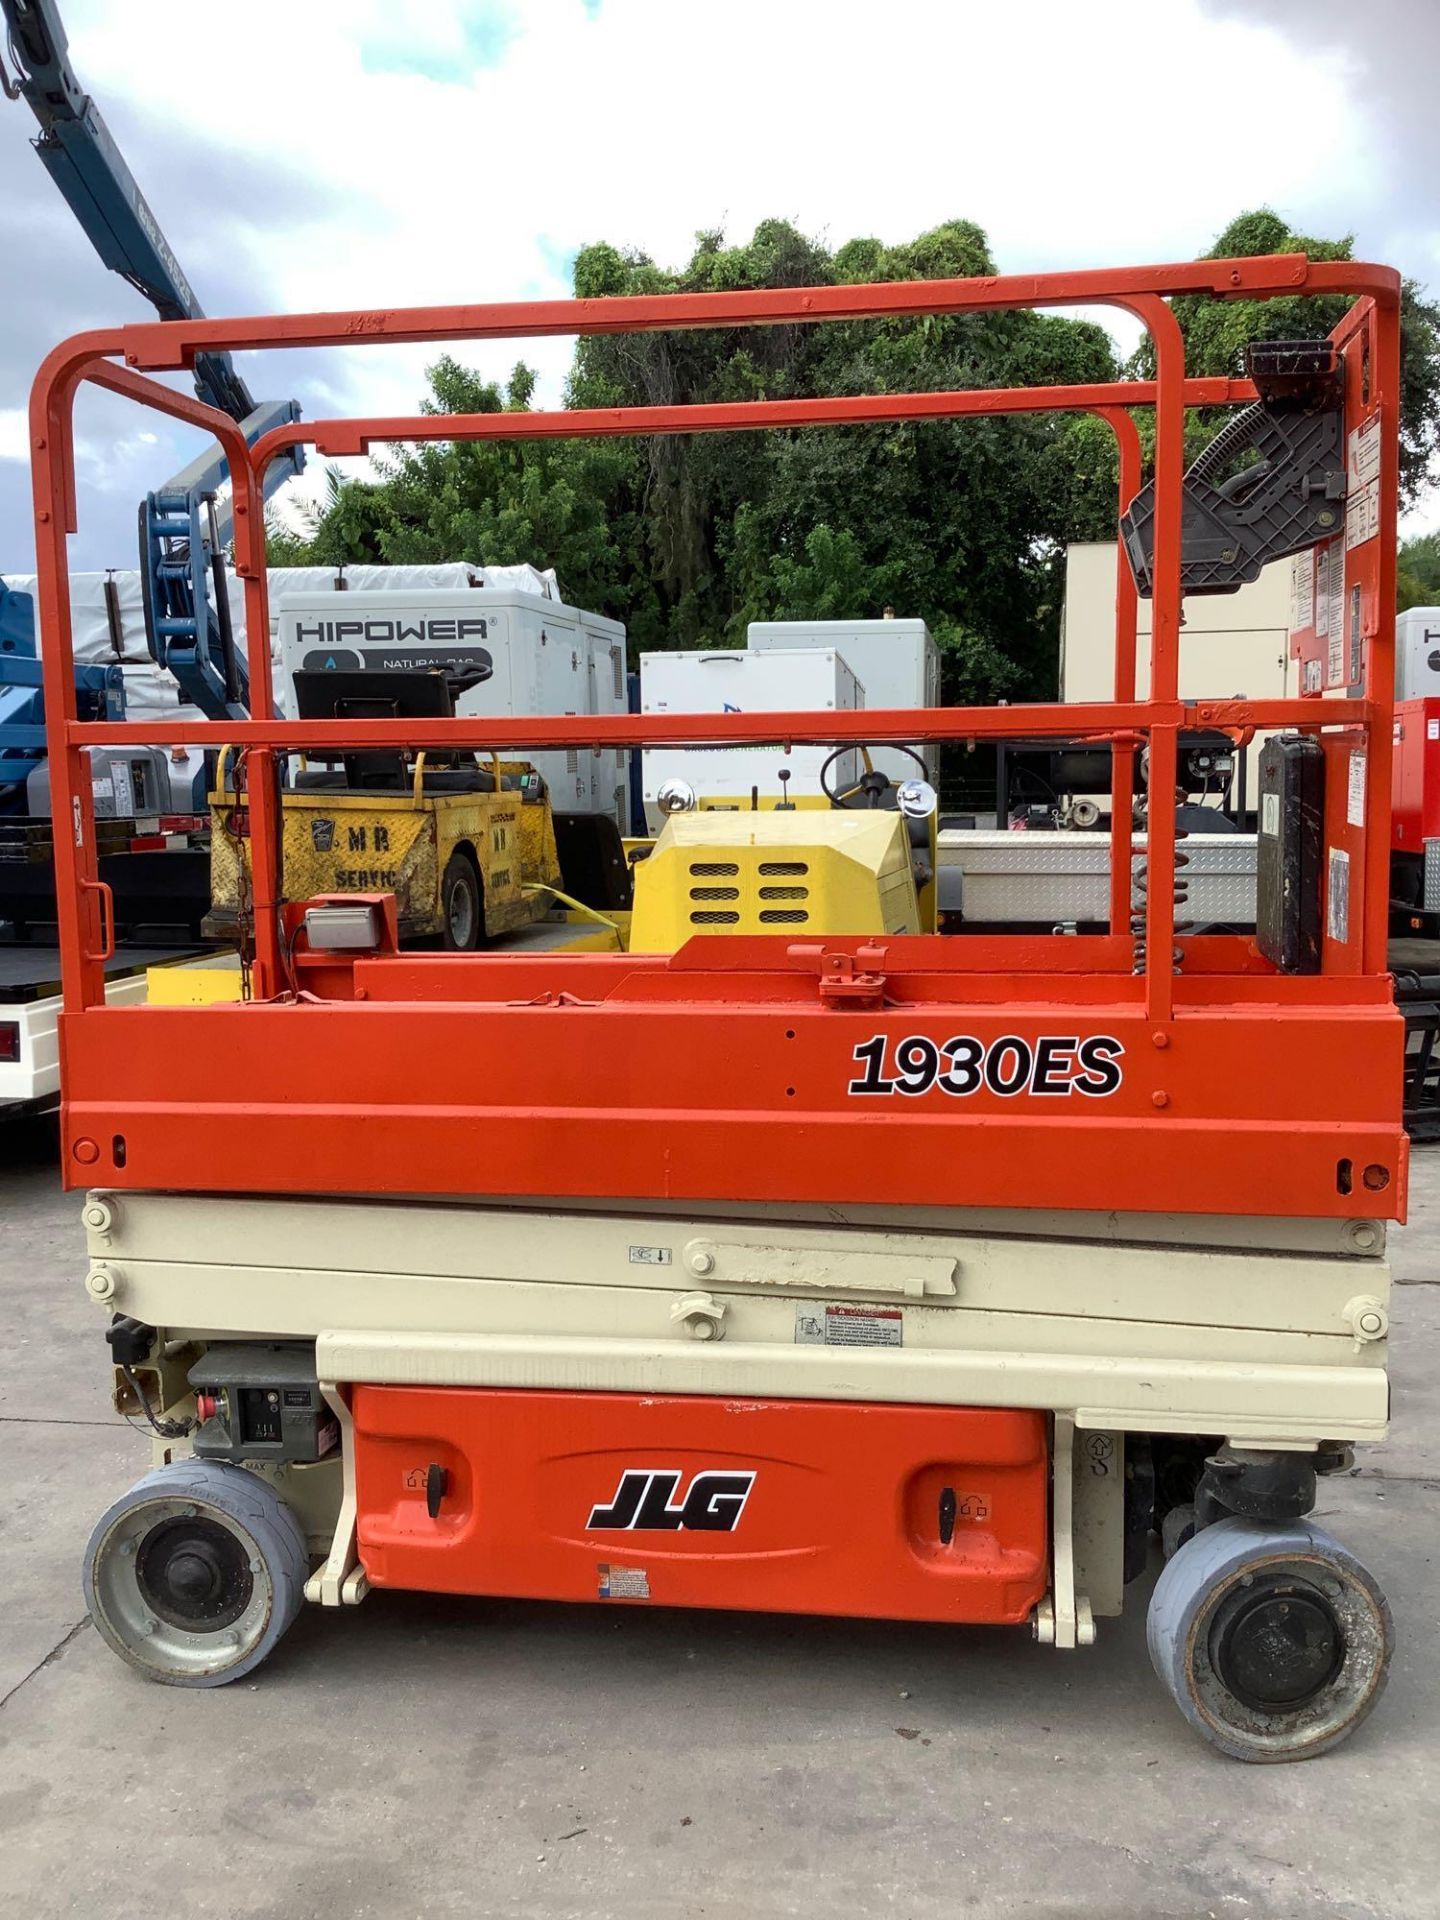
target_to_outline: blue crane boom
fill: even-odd
[[[40,126],[34,147],[102,261],[151,301],[161,319],[203,318],[203,310],[92,97],[83,88],[68,59],[68,40],[55,0],[1,0],[14,78],[0,65],[0,87],[10,99],[25,98]],[[248,675],[231,637],[223,581],[223,547],[229,532],[229,500],[216,495],[228,469],[217,446],[143,501],[140,511],[140,565],[146,590],[147,638],[154,659],[174,674],[185,697],[214,719],[248,713]],[[196,355],[192,374],[199,399],[237,420],[251,443],[272,427],[300,417],[295,401],[256,403],[228,353],[209,352]],[[299,449],[272,464],[265,481],[266,497],[303,467]]]

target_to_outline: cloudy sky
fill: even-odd
[[[1323,237],[1353,231],[1361,255],[1393,263],[1440,293],[1440,196],[1431,159],[1431,93],[1440,62],[1440,3],[1423,0],[899,0],[395,0],[258,0],[178,14],[169,0],[62,0],[75,68],[97,101],[201,299],[212,314],[565,295],[575,249],[599,238],[678,264],[701,227],[744,238],[764,216],[782,216],[835,244],[862,233],[897,241],[954,216],[979,221],[1007,271],[1181,259],[1203,250],[1236,212],[1264,202]],[[149,316],[144,301],[96,260],[34,153],[29,109],[0,99],[0,569],[29,570],[32,550],[23,414],[31,375],[46,350],[69,332]],[[76,566],[133,565],[135,501],[189,458],[199,443],[100,396],[81,411],[82,529],[72,548]],[[384,349],[243,363],[258,397],[297,396],[307,412],[412,410],[423,385],[423,352]],[[557,401],[569,347],[550,341],[521,349],[543,372],[542,398]],[[468,356],[496,376],[517,357],[502,345]]]

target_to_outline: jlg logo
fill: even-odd
[[[589,1529],[733,1531],[738,1524],[757,1476],[754,1472],[709,1471],[695,1474],[683,1499],[676,1501],[683,1474],[667,1470],[627,1470],[608,1504],[593,1506],[587,1524]]]

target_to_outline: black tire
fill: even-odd
[[[458,850],[450,857],[442,877],[440,905],[443,943],[447,951],[474,951],[483,946],[485,939],[483,887],[478,869],[473,859],[467,852]]]

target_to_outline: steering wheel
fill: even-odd
[[[877,808],[885,794],[894,784],[887,775],[873,768],[870,745],[863,743],[848,743],[835,749],[821,766],[818,777],[821,791],[834,807],[845,809],[867,806],[872,809]],[[843,756],[854,750],[857,745],[865,769],[859,783],[838,794],[829,783],[830,771]],[[923,757],[912,748],[898,743],[885,743],[887,750],[904,754],[916,762],[920,778],[929,781],[929,772]]]

